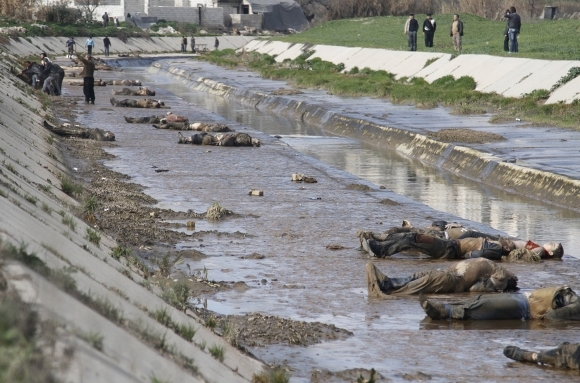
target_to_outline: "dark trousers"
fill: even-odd
[[[414,233],[398,233],[389,235],[386,240],[382,241],[370,240],[369,245],[374,254],[380,257],[390,256],[397,253],[408,250],[414,250],[428,255],[433,258],[452,259],[456,259],[460,258],[455,240],[447,240],[426,236],[429,240],[427,243],[419,239],[423,237]]]
[[[89,45],[88,47],[87,45],[87,53],[90,55],[92,55],[92,50],[93,46]]]
[[[411,32],[410,30],[408,33],[408,45],[411,51],[416,51],[417,47],[417,32],[415,31]]]
[[[94,102],[95,100],[94,85],[94,77],[84,77],[83,80],[83,92],[85,97],[85,101],[88,102]]]
[[[434,32],[432,31],[426,31],[424,32],[425,42],[425,46],[428,47],[433,47],[433,42]]]
[[[105,56],[107,56],[108,58],[109,54],[109,46],[105,45],[104,49],[105,51]]]
[[[504,37],[504,51],[508,52],[509,50],[509,37],[510,36],[506,35]]]
[[[475,298],[462,302],[450,304],[446,304],[445,307],[450,310],[450,316],[455,319],[493,320],[505,320],[512,319],[514,320],[529,319],[529,304],[527,298],[522,294],[499,294],[497,295],[480,295]]]

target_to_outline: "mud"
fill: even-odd
[[[481,144],[504,141],[506,140],[503,136],[493,133],[461,128],[452,128],[448,129],[442,129],[436,132],[429,133],[429,137],[445,142],[453,142],[473,144]]]
[[[574,381],[577,377],[518,366],[514,368],[506,365],[501,349],[508,342],[518,345],[529,343],[543,347],[578,336],[578,325],[567,323],[556,327],[528,328],[512,323],[501,328],[496,323],[475,327],[470,323],[436,323],[428,321],[415,298],[384,300],[367,299],[363,268],[369,257],[353,249],[359,245],[354,233],[357,228],[379,231],[410,218],[416,226],[428,225],[431,219],[458,219],[385,189],[349,190],[346,185],[363,183],[360,178],[314,159],[315,154],[336,158],[337,163],[345,159],[344,150],[328,151],[321,142],[341,143],[336,139],[316,132],[314,155],[302,155],[287,145],[288,138],[278,140],[248,128],[250,124],[266,130],[273,127],[267,120],[235,104],[226,105],[231,117],[223,119],[198,107],[202,103],[186,98],[194,92],[185,87],[182,99],[167,92],[170,80],[162,76],[143,78],[144,82],[155,82],[161,96],[173,107],[193,120],[225,123],[265,140],[261,150],[239,150],[192,148],[181,152],[173,146],[174,136],[154,129],[147,130],[114,120],[114,112],[96,109],[80,117],[98,127],[115,125],[119,145],[106,149],[118,157],[106,161],[107,166],[131,175],[131,182],[147,186],[146,193],[159,202],[156,206],[175,210],[203,212],[216,200],[240,215],[213,223],[196,218],[196,227],[209,226],[203,237],[187,237],[173,246],[152,247],[150,252],[196,250],[207,256],[196,253],[176,265],[172,277],[183,277],[205,286],[197,306],[202,305],[219,316],[251,317],[257,313],[277,324],[277,317],[289,318],[295,322],[320,322],[350,331],[353,335],[303,346],[288,346],[289,336],[282,342],[247,347],[252,354],[268,363],[289,366],[295,382],[310,382],[312,370],[329,370],[333,375],[352,368],[377,369],[389,382],[431,378],[438,382],[459,381],[482,382],[504,380],[523,382],[535,379]],[[577,283],[577,261],[567,256],[562,262],[545,262],[538,264],[510,264],[509,268],[520,277],[522,288],[529,289],[553,283]],[[534,235],[545,232],[549,225],[515,215],[506,221],[501,208],[485,209],[479,193],[464,201],[438,187],[431,195],[437,198],[440,193],[449,204],[489,211],[493,219],[510,224],[512,232]],[[444,265],[440,262],[406,255],[379,261],[391,276],[403,276]],[[387,180],[399,180],[406,187],[400,194],[408,194],[427,185],[439,184],[437,177],[423,178],[423,168],[405,169],[383,172],[385,179],[374,184],[392,186]],[[360,169],[379,172],[375,153],[367,158],[348,158],[345,169],[352,174]],[[316,177],[319,184],[293,184],[287,175],[298,170]],[[471,194],[456,179],[443,176],[445,183],[457,183],[461,196]],[[247,191],[254,188],[264,189],[264,197],[247,197]],[[491,230],[486,224],[461,221],[480,230]],[[274,134],[287,135],[300,130],[288,123],[286,131]],[[154,174],[151,165],[170,170],[166,173]],[[326,249],[326,245],[344,246],[340,252]],[[104,106],[107,101],[97,95],[97,103]],[[539,224],[544,230],[538,230],[525,221]],[[182,231],[183,227],[173,227],[169,221],[167,228]],[[381,200],[389,200],[396,203],[381,205]],[[200,99],[211,99],[207,94],[199,94]],[[277,340],[275,332],[265,338]],[[205,280],[199,273],[208,270]],[[216,324],[216,332],[226,335]]]
[[[258,313],[243,315],[219,315],[199,308],[195,311],[207,322],[212,317],[215,321],[216,333],[225,336],[229,336],[226,330],[228,325],[234,327],[236,335],[235,342],[243,347],[260,347],[273,344],[284,344],[296,346],[307,346],[325,341],[336,340],[342,340],[354,334],[350,331],[339,328],[331,324],[326,324],[319,322],[308,322],[291,320],[274,316],[263,315]]]
[[[199,270],[192,270],[187,264],[187,269],[178,270],[174,267],[185,260],[189,262],[204,260],[208,255],[196,249],[175,249],[178,243],[195,240],[203,242],[204,238],[251,238],[251,234],[239,232],[224,233],[216,230],[183,232],[177,230],[188,226],[184,223],[174,221],[226,220],[242,216],[218,204],[213,204],[206,212],[178,211],[154,207],[158,200],[146,194],[144,187],[131,181],[131,176],[107,168],[102,162],[113,160],[117,157],[105,151],[119,147],[116,143],[91,141],[74,138],[62,139],[62,146],[71,168],[76,168],[73,175],[76,180],[85,184],[85,197],[90,195],[98,200],[98,208],[89,215],[79,207],[79,213],[97,229],[111,236],[119,245],[129,247],[143,264],[128,261],[129,268],[162,288],[170,287],[173,281],[182,280],[188,284],[192,297],[208,297],[220,292],[231,290],[243,292],[250,288],[244,281],[221,281],[211,280]],[[241,348],[278,344],[305,346],[329,340],[341,340],[353,334],[349,331],[319,322],[297,321],[280,317],[257,314],[250,314],[243,316],[223,316],[211,311],[197,308],[198,314],[205,319],[216,318],[218,335],[227,336],[220,329],[227,323],[232,325],[238,335],[233,343]],[[60,97],[54,99],[53,109],[61,120],[76,121],[74,109],[82,99]],[[240,258],[252,260],[263,260],[265,256],[256,252]],[[164,270],[160,265],[163,258],[169,262],[169,270]],[[109,112],[109,108],[99,108],[96,113]],[[245,218],[258,219],[256,215],[248,214]],[[260,283],[265,284],[266,280],[262,279]]]
[[[354,368],[341,371],[333,372],[325,369],[313,371],[311,375],[311,383],[346,383],[361,382],[357,379],[363,378],[362,382],[366,382],[370,381],[372,370],[359,368]],[[373,377],[374,378],[373,382],[387,382],[391,381],[375,371]]]

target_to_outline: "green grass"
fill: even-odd
[[[223,346],[214,345],[209,348],[208,349],[209,353],[216,359],[222,362],[223,362],[225,353],[225,350]]]
[[[406,37],[403,33],[403,27],[407,16],[387,16],[381,17],[346,19],[330,21],[301,33],[278,38],[274,40],[296,43],[304,43],[334,45],[350,47],[381,48],[399,50],[408,50]],[[580,47],[577,43],[576,36],[580,31],[580,23],[576,20],[557,20],[549,21],[536,20],[523,22],[519,40],[519,50],[518,57],[577,60],[580,55]],[[503,34],[506,23],[502,21],[485,19],[474,15],[462,14],[460,18],[464,22],[463,54],[488,54],[502,56],[508,56],[503,50]],[[434,15],[437,25],[433,48],[425,48],[422,33],[418,34],[418,50],[423,51],[453,53],[453,47],[449,33],[452,18],[452,14]],[[420,23],[425,19],[425,15],[415,15]]]
[[[282,368],[276,368],[268,372],[263,371],[258,374],[254,374],[252,378],[252,383],[289,383],[290,378]]]
[[[131,249],[121,246],[116,246],[116,247],[112,249],[112,251],[111,255],[114,259],[119,260],[123,257],[128,257],[132,255],[132,253]]]
[[[72,197],[74,197],[82,194],[83,190],[83,186],[80,184],[76,183],[69,178],[67,177],[62,177],[61,180],[61,190],[66,194]]]
[[[104,336],[97,332],[90,332],[86,333],[81,333],[77,334],[78,337],[86,341],[93,347],[98,350],[101,351],[103,350],[103,344]]]
[[[73,217],[69,215],[65,214],[64,214],[62,218],[62,223],[66,225],[74,232],[76,231],[76,223]]]
[[[98,246],[100,245],[101,235],[96,231],[88,227],[86,229],[86,238],[89,242],[93,243]]]
[[[175,307],[180,310],[185,310],[188,306],[188,301],[190,290],[189,286],[186,281],[182,280],[173,283],[168,287],[163,290],[162,297],[167,303]]]

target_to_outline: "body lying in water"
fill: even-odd
[[[221,132],[234,132],[227,125],[221,124],[216,124],[196,123],[190,124],[186,122],[169,122],[163,123],[163,119],[160,124],[152,124],[157,129],[167,129],[174,130],[191,131],[214,132],[214,133]]]
[[[113,95],[117,95],[138,96],[155,96],[155,91],[151,90],[146,87],[140,87],[136,90],[133,90],[129,88],[125,88],[118,90],[113,90],[112,93]]]
[[[167,108],[163,101],[150,99],[135,100],[131,99],[118,100],[112,97],[110,100],[112,106],[119,107],[145,108]]]
[[[371,255],[381,258],[405,251],[412,250],[428,255],[433,258],[450,259],[486,258],[494,260],[502,260],[502,257],[509,257],[515,252],[527,252],[531,258],[544,259],[562,259],[564,252],[561,243],[550,242],[541,246],[533,242],[484,233],[474,230],[469,230],[457,225],[439,227],[434,224],[442,221],[437,221],[429,228],[423,230],[415,229],[407,222],[400,228],[391,228],[385,233],[377,233],[361,231],[357,232],[363,249]]]
[[[111,80],[106,82],[107,85],[114,85],[133,86],[140,86],[142,85],[140,81],[139,80],[135,80],[125,79],[123,80]]]
[[[465,320],[567,320],[580,321],[580,301],[576,293],[567,286],[553,286],[522,293],[508,293],[493,295],[479,295],[466,301],[451,303],[440,303],[425,299],[421,294],[420,301],[422,307],[430,318],[436,320],[450,319]]]
[[[513,273],[496,263],[484,258],[477,258],[457,262],[445,269],[438,269],[421,272],[405,277],[389,277],[385,275],[370,261],[366,266],[366,277],[369,297],[382,297],[386,295],[407,295],[424,293],[429,294],[437,293],[444,294],[448,293],[516,291],[518,278]]]
[[[184,136],[180,133],[178,133],[178,143],[181,144],[206,145],[223,146],[250,146],[259,147],[261,144],[259,139],[252,137],[245,133],[219,133],[214,135],[204,132],[187,137]]]
[[[580,370],[580,343],[570,343],[566,342],[561,344],[556,348],[541,352],[524,350],[514,346],[508,346],[504,348],[503,352],[505,356],[513,360],[521,362],[527,362],[536,364],[549,365],[564,369]]]

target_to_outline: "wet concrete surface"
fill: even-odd
[[[203,239],[182,243],[179,247],[196,249],[213,256],[197,261],[187,261],[180,267],[187,274],[186,263],[193,270],[208,268],[208,279],[246,282],[251,288],[244,292],[230,290],[208,297],[208,308],[224,314],[240,314],[256,312],[302,320],[327,322],[354,332],[353,336],[345,340],[302,347],[279,345],[250,349],[255,355],[269,363],[285,363],[291,367],[294,382],[307,382],[313,369],[325,368],[334,371],[358,367],[375,368],[391,381],[405,381],[404,374],[426,373],[436,382],[460,381],[473,382],[503,381],[524,382],[536,380],[578,381],[578,374],[511,363],[502,354],[503,345],[510,344],[527,347],[549,348],[563,341],[577,341],[580,337],[580,325],[570,323],[520,328],[521,323],[471,325],[426,320],[416,297],[384,300],[367,299],[364,266],[370,259],[359,251],[355,231],[362,228],[380,231],[409,218],[418,226],[427,225],[432,218],[456,219],[468,223],[462,212],[479,211],[471,225],[480,229],[500,229],[505,217],[509,234],[544,238],[549,231],[550,239],[562,239],[569,254],[580,254],[573,240],[576,236],[572,228],[564,229],[577,218],[570,218],[565,225],[554,227],[553,218],[565,215],[565,211],[552,208],[554,215],[532,214],[541,205],[533,201],[510,200],[481,188],[477,193],[472,185],[405,159],[396,163],[408,163],[403,170],[377,168],[393,161],[396,155],[382,157],[364,147],[355,150],[356,144],[328,146],[305,136],[298,123],[276,116],[280,126],[293,126],[281,140],[270,136],[272,121],[258,114],[251,118],[262,119],[263,125],[243,121],[248,111],[237,104],[228,106],[237,114],[228,124],[261,139],[264,145],[259,148],[232,148],[177,145],[177,132],[156,130],[148,125],[126,124],[121,116],[157,115],[159,110],[113,108],[109,103],[111,87],[98,88],[96,105],[78,104],[78,121],[91,127],[107,128],[115,133],[119,147],[111,151],[118,157],[106,164],[132,177],[132,181],[147,186],[146,192],[159,200],[161,206],[181,210],[205,211],[216,200],[240,216],[207,227],[225,233],[239,227],[247,236],[208,234]],[[195,96],[207,99],[205,105],[189,98],[194,92],[182,88],[168,77],[146,73],[143,69],[125,69],[123,76],[139,77],[145,85],[154,87],[158,94],[176,113],[186,115],[193,121],[226,121],[206,105],[216,101],[206,94]],[[566,257],[562,262],[506,265],[519,276],[521,288],[532,289],[551,284],[569,283],[573,288],[579,288],[576,270],[580,263],[574,257]],[[448,262],[403,255],[374,262],[390,276],[403,276],[426,269],[448,266]],[[459,206],[459,212],[444,212],[414,200],[413,190],[436,194],[441,204]],[[317,177],[318,184],[296,184],[289,180],[294,171]],[[396,180],[387,189],[398,183],[404,196],[377,186],[388,179]],[[373,189],[367,192],[346,189],[352,183],[366,183]],[[65,87],[65,97],[82,95],[80,87]],[[339,158],[332,164],[323,163],[330,157],[343,157],[344,169],[338,168]],[[264,189],[264,197],[247,196],[249,189]],[[332,251],[324,248],[330,244],[341,244],[346,250]],[[265,259],[243,259],[253,253],[263,254]],[[398,205],[384,205],[379,202],[387,197]],[[153,165],[170,171],[165,173],[154,173]],[[351,173],[367,174],[366,181]],[[109,76],[119,78],[120,72],[111,72]],[[303,148],[301,153],[287,144]],[[309,155],[316,152],[322,161]],[[444,185],[452,185],[453,195]],[[369,161],[376,156],[380,162]]]

